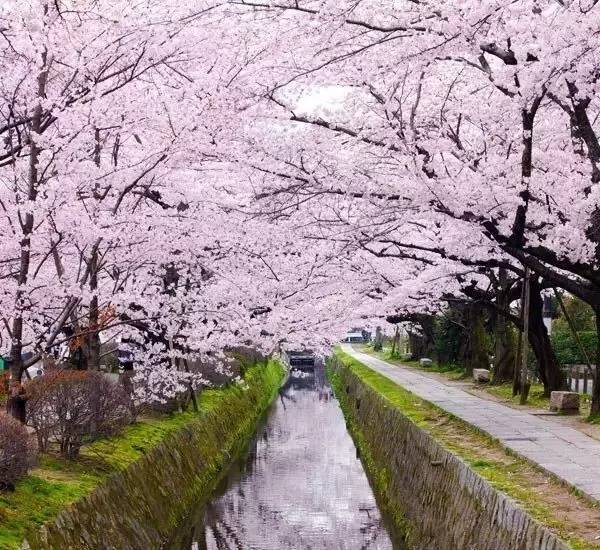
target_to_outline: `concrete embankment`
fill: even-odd
[[[159,547],[191,510],[196,508],[209,498],[218,480],[255,431],[258,421],[277,393],[284,375],[283,367],[274,361],[266,365],[256,365],[248,369],[243,385],[236,385],[222,392],[196,417],[180,429],[168,435],[141,458],[110,477],[87,496],[77,501],[38,531],[29,534],[22,547],[34,550],[91,549],[146,550]]]
[[[474,471],[462,460],[447,450],[423,429],[405,415],[400,407],[390,401],[371,384],[366,382],[352,365],[336,359],[330,363],[330,377],[365,466],[383,505],[406,535],[407,546],[418,549],[529,550],[566,550],[570,548],[548,529]]]

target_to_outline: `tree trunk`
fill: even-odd
[[[494,365],[494,369],[492,381],[493,384],[501,384],[511,382],[514,376],[515,356],[515,340],[510,327],[506,320],[503,316],[498,316],[495,329]]]
[[[537,277],[531,278],[530,295],[530,324],[528,334],[531,346],[535,354],[538,365],[540,378],[544,386],[544,395],[549,396],[552,391],[558,391],[567,389],[566,377],[560,367],[551,344],[550,338],[545,324],[543,320],[543,300],[541,294],[541,288]]]
[[[392,358],[396,356],[398,351],[399,329],[398,325],[396,325],[394,335],[392,341],[391,354]]]
[[[415,360],[426,357],[430,357],[435,354],[433,334],[433,318],[429,318],[418,321],[422,331],[422,334],[418,334],[413,332],[409,332],[409,345],[412,358]]]
[[[100,240],[97,240],[93,247],[88,261],[89,279],[89,288],[92,295],[90,301],[88,317],[88,333],[85,339],[86,345],[87,369],[97,371],[100,367],[100,360],[99,313],[99,302],[97,293],[98,287],[99,253],[99,248]],[[93,158],[95,166],[100,168],[101,164],[101,141],[100,130],[96,126],[95,131],[95,142]],[[99,194],[96,186],[93,193],[95,197]]]
[[[374,345],[373,347],[374,351],[382,351],[383,347],[383,342],[384,336],[380,326],[376,327],[376,332],[374,341]]]
[[[23,312],[25,308],[25,292],[24,287],[27,283],[29,274],[31,237],[34,224],[34,217],[31,211],[24,215],[24,223],[21,224],[23,237],[20,242],[20,262],[18,278],[19,288],[16,293],[15,300],[15,316],[12,323],[11,332],[11,338],[12,342],[9,357],[10,365],[9,396],[7,402],[7,412],[18,419],[23,421],[24,413],[24,403],[21,398],[22,391],[21,386],[21,380],[24,370],[22,355],[23,351]],[[33,140],[30,147],[28,194],[28,199],[33,202],[37,195],[38,171],[39,149]],[[39,128],[41,113],[41,108],[36,110],[31,130],[32,134]]]
[[[23,312],[26,306],[24,288],[28,281],[31,255],[31,236],[34,225],[34,216],[30,205],[21,222],[22,237],[20,241],[20,264],[17,278],[19,286],[15,298],[15,315],[12,323],[11,334],[9,394],[7,402],[7,412],[19,420],[24,421],[25,417],[25,402],[21,385],[21,379],[24,369],[22,356],[23,348]],[[30,145],[29,150],[29,167],[27,187],[27,199],[31,206],[36,200],[38,191],[39,179],[38,165],[41,151],[36,142],[41,131],[42,125],[42,107],[41,102],[46,94],[47,71],[46,66],[47,54],[45,49],[42,54],[42,67],[37,79],[37,94],[38,102],[34,109],[29,132]],[[43,11],[47,13],[47,8]]]
[[[465,371],[468,376],[472,376],[474,369],[489,369],[489,360],[487,351],[485,330],[482,310],[480,306],[476,304],[468,304],[465,308],[465,324],[467,328],[465,344],[463,351],[463,356]]]
[[[413,332],[408,331],[409,343],[409,347],[411,355],[413,360],[416,360],[420,358],[425,356],[424,349],[425,349],[424,340],[422,336]]]
[[[422,331],[423,337],[423,352],[422,357],[426,357],[433,358],[434,355],[437,361],[438,360],[435,348],[435,317],[431,315],[420,315],[418,321]]]
[[[88,370],[99,370],[100,366],[100,347],[101,349],[99,334],[99,306],[97,293],[98,283],[98,248],[95,244],[89,260],[89,271],[90,275],[89,288],[92,293],[92,297],[90,301],[88,319],[88,333],[85,339],[86,362]]]
[[[492,380],[492,384],[500,384],[513,381],[514,376],[515,356],[515,343],[513,333],[506,317],[502,314],[496,313],[494,317],[494,331],[495,337],[494,360],[494,370]],[[497,306],[502,311],[509,311],[508,284],[506,269],[501,268],[499,271],[499,287],[497,293]]]
[[[196,394],[194,390],[191,382],[188,382],[188,388],[189,394],[193,407],[193,412],[199,412],[198,402],[197,404]],[[187,357],[183,357],[183,362],[184,368],[186,373],[190,373],[189,365]],[[189,354],[189,349],[188,352]]]

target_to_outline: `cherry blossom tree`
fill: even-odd
[[[205,185],[191,169],[214,155],[214,141],[229,104],[219,96],[219,87],[233,87],[237,65],[248,61],[232,47],[229,57],[219,50],[216,5],[208,2],[193,2],[191,6],[151,1],[141,6],[117,1],[72,3],[33,1],[3,5],[1,14],[3,47],[1,62],[8,76],[0,85],[3,146],[0,163],[3,240],[3,313],[2,348],[11,358],[11,392],[16,399],[23,370],[66,339],[81,348],[87,367],[99,368],[99,334],[126,327],[151,333],[155,348],[171,341],[182,325],[195,326],[195,341],[203,339],[197,325],[219,314],[225,296],[222,282],[206,282],[206,274],[222,261],[217,233],[205,219],[222,224],[221,211],[209,204],[201,205],[198,198],[214,200],[212,181]],[[173,295],[167,275],[174,267],[185,280],[185,289]],[[33,357],[24,361],[24,350],[33,351]],[[70,333],[66,338],[62,329],[68,325]]]
[[[285,126],[286,145],[271,146],[263,139],[252,137],[252,145],[272,157],[256,169],[271,176],[259,195],[273,197],[290,210],[315,198],[340,194],[363,201],[379,199],[381,215],[389,214],[391,222],[407,226],[406,211],[418,212],[412,221],[434,229],[440,215],[454,222],[443,226],[457,236],[472,232],[474,240],[494,251],[486,258],[472,258],[472,249],[463,250],[461,257],[471,262],[509,256],[521,271],[528,269],[542,280],[541,284],[564,288],[599,311],[597,226],[598,188],[596,117],[598,35],[594,29],[598,9],[595,2],[577,1],[567,3],[551,1],[493,2],[466,2],[445,6],[430,2],[387,4],[364,2],[283,2],[277,3],[237,2],[238,12],[248,19],[267,18],[272,26],[285,30],[287,40],[295,26],[294,48],[278,52],[279,63],[262,95],[275,127]],[[341,96],[338,109],[302,109],[302,98],[331,87]],[[593,414],[600,410],[600,394],[594,396]]]
[[[198,388],[206,380],[189,369],[188,359],[215,358],[227,347],[252,345],[268,352],[287,347],[327,350],[354,320],[376,326],[382,319],[438,313],[451,302],[496,316],[503,349],[509,349],[506,322],[523,329],[515,309],[526,273],[532,273],[529,335],[547,392],[565,385],[541,318],[541,293],[556,286],[591,304],[600,320],[598,209],[600,147],[597,136],[598,43],[596,3],[590,0],[465,1],[461,3],[287,0],[275,2],[195,0],[187,4],[152,0],[137,5],[117,0],[55,1],[31,0],[0,7],[3,79],[0,85],[0,192],[1,351],[11,357],[11,400],[18,401],[23,368],[67,343],[80,350],[82,368],[98,369],[101,357],[100,340],[120,335],[137,342],[136,378],[140,400],[163,399]],[[592,412],[600,412],[600,383],[596,383]]]

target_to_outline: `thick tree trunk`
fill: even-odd
[[[20,262],[18,278],[19,287],[15,299],[15,314],[11,329],[11,338],[12,342],[9,357],[10,365],[9,396],[7,402],[7,411],[16,418],[24,422],[25,410],[25,404],[22,398],[21,380],[24,370],[22,355],[23,351],[23,313],[25,309],[25,293],[23,289],[28,280],[30,264],[30,257],[31,235],[34,224],[34,217],[32,211],[24,215],[24,222],[21,226],[23,236],[20,242]],[[37,195],[38,171],[39,149],[33,140],[30,147],[28,194],[28,199],[33,202]],[[32,124],[32,133],[39,129],[41,110],[37,109]]]
[[[26,420],[26,400],[24,394],[24,390],[21,384],[21,378],[23,375],[23,362],[20,355],[22,346],[18,344],[14,344],[11,348],[9,364],[10,364],[9,377],[9,394],[6,405],[7,413],[24,424]],[[17,352],[19,355],[19,359],[13,362],[13,358]]]
[[[23,312],[26,308],[24,288],[28,281],[31,256],[31,236],[34,225],[34,213],[29,209],[23,217],[21,223],[22,237],[20,243],[20,264],[17,278],[19,286],[15,298],[15,312],[11,330],[10,369],[9,392],[7,403],[7,412],[21,421],[25,421],[25,402],[21,385],[21,379],[24,369],[22,356],[23,348]],[[38,165],[41,151],[36,142],[41,131],[42,123],[42,111],[41,100],[45,97],[47,76],[46,67],[46,51],[42,55],[42,68],[37,78],[38,90],[37,88],[38,103],[34,109],[29,132],[30,145],[29,150],[29,169],[27,187],[27,198],[30,204],[34,203],[37,197],[39,181]]]
[[[492,384],[501,384],[511,382],[514,376],[515,356],[515,340],[510,327],[506,320],[503,316],[498,316],[495,327],[494,366],[494,370],[492,380]]]
[[[427,315],[421,315],[415,323],[419,325],[421,329],[421,334],[413,333],[409,332],[409,345],[411,354],[415,360],[425,357],[429,358],[435,355],[434,336],[434,317]]]
[[[408,332],[409,342],[409,347],[412,358],[416,360],[426,355],[425,350],[424,338],[420,335],[412,332]]]
[[[538,281],[535,277],[531,279],[530,317],[529,336],[530,343],[536,357],[538,365],[540,378],[544,386],[544,395],[549,396],[552,391],[567,390],[566,378],[560,366],[553,350],[546,326],[543,320],[543,301],[541,295],[541,289]]]
[[[394,335],[392,341],[391,356],[394,357],[399,354],[399,349],[398,351],[399,343],[399,329],[398,325],[396,325]]]
[[[471,377],[474,369],[489,369],[489,360],[487,350],[485,329],[482,308],[477,304],[468,304],[465,309],[465,325],[468,329],[465,333],[465,345],[463,351],[463,358],[466,374]]]
[[[515,358],[515,339],[509,323],[505,315],[496,312],[494,319],[494,333],[495,337],[494,358],[494,370],[492,380],[492,384],[500,384],[513,381],[514,376]],[[499,287],[497,293],[497,306],[502,311],[509,311],[508,284],[506,269],[499,269]]]
[[[423,335],[423,357],[434,357],[438,360],[435,348],[435,342],[434,338],[435,326],[435,318],[430,315],[422,315],[419,321]]]

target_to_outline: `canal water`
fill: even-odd
[[[183,526],[165,548],[176,550],[281,550],[285,549],[308,550],[387,550],[401,547],[392,543],[386,520],[380,512],[352,440],[346,429],[345,420],[322,367],[316,367],[314,372],[303,373],[296,371],[290,376],[244,455],[234,464],[209,503],[195,512],[187,525]]]

